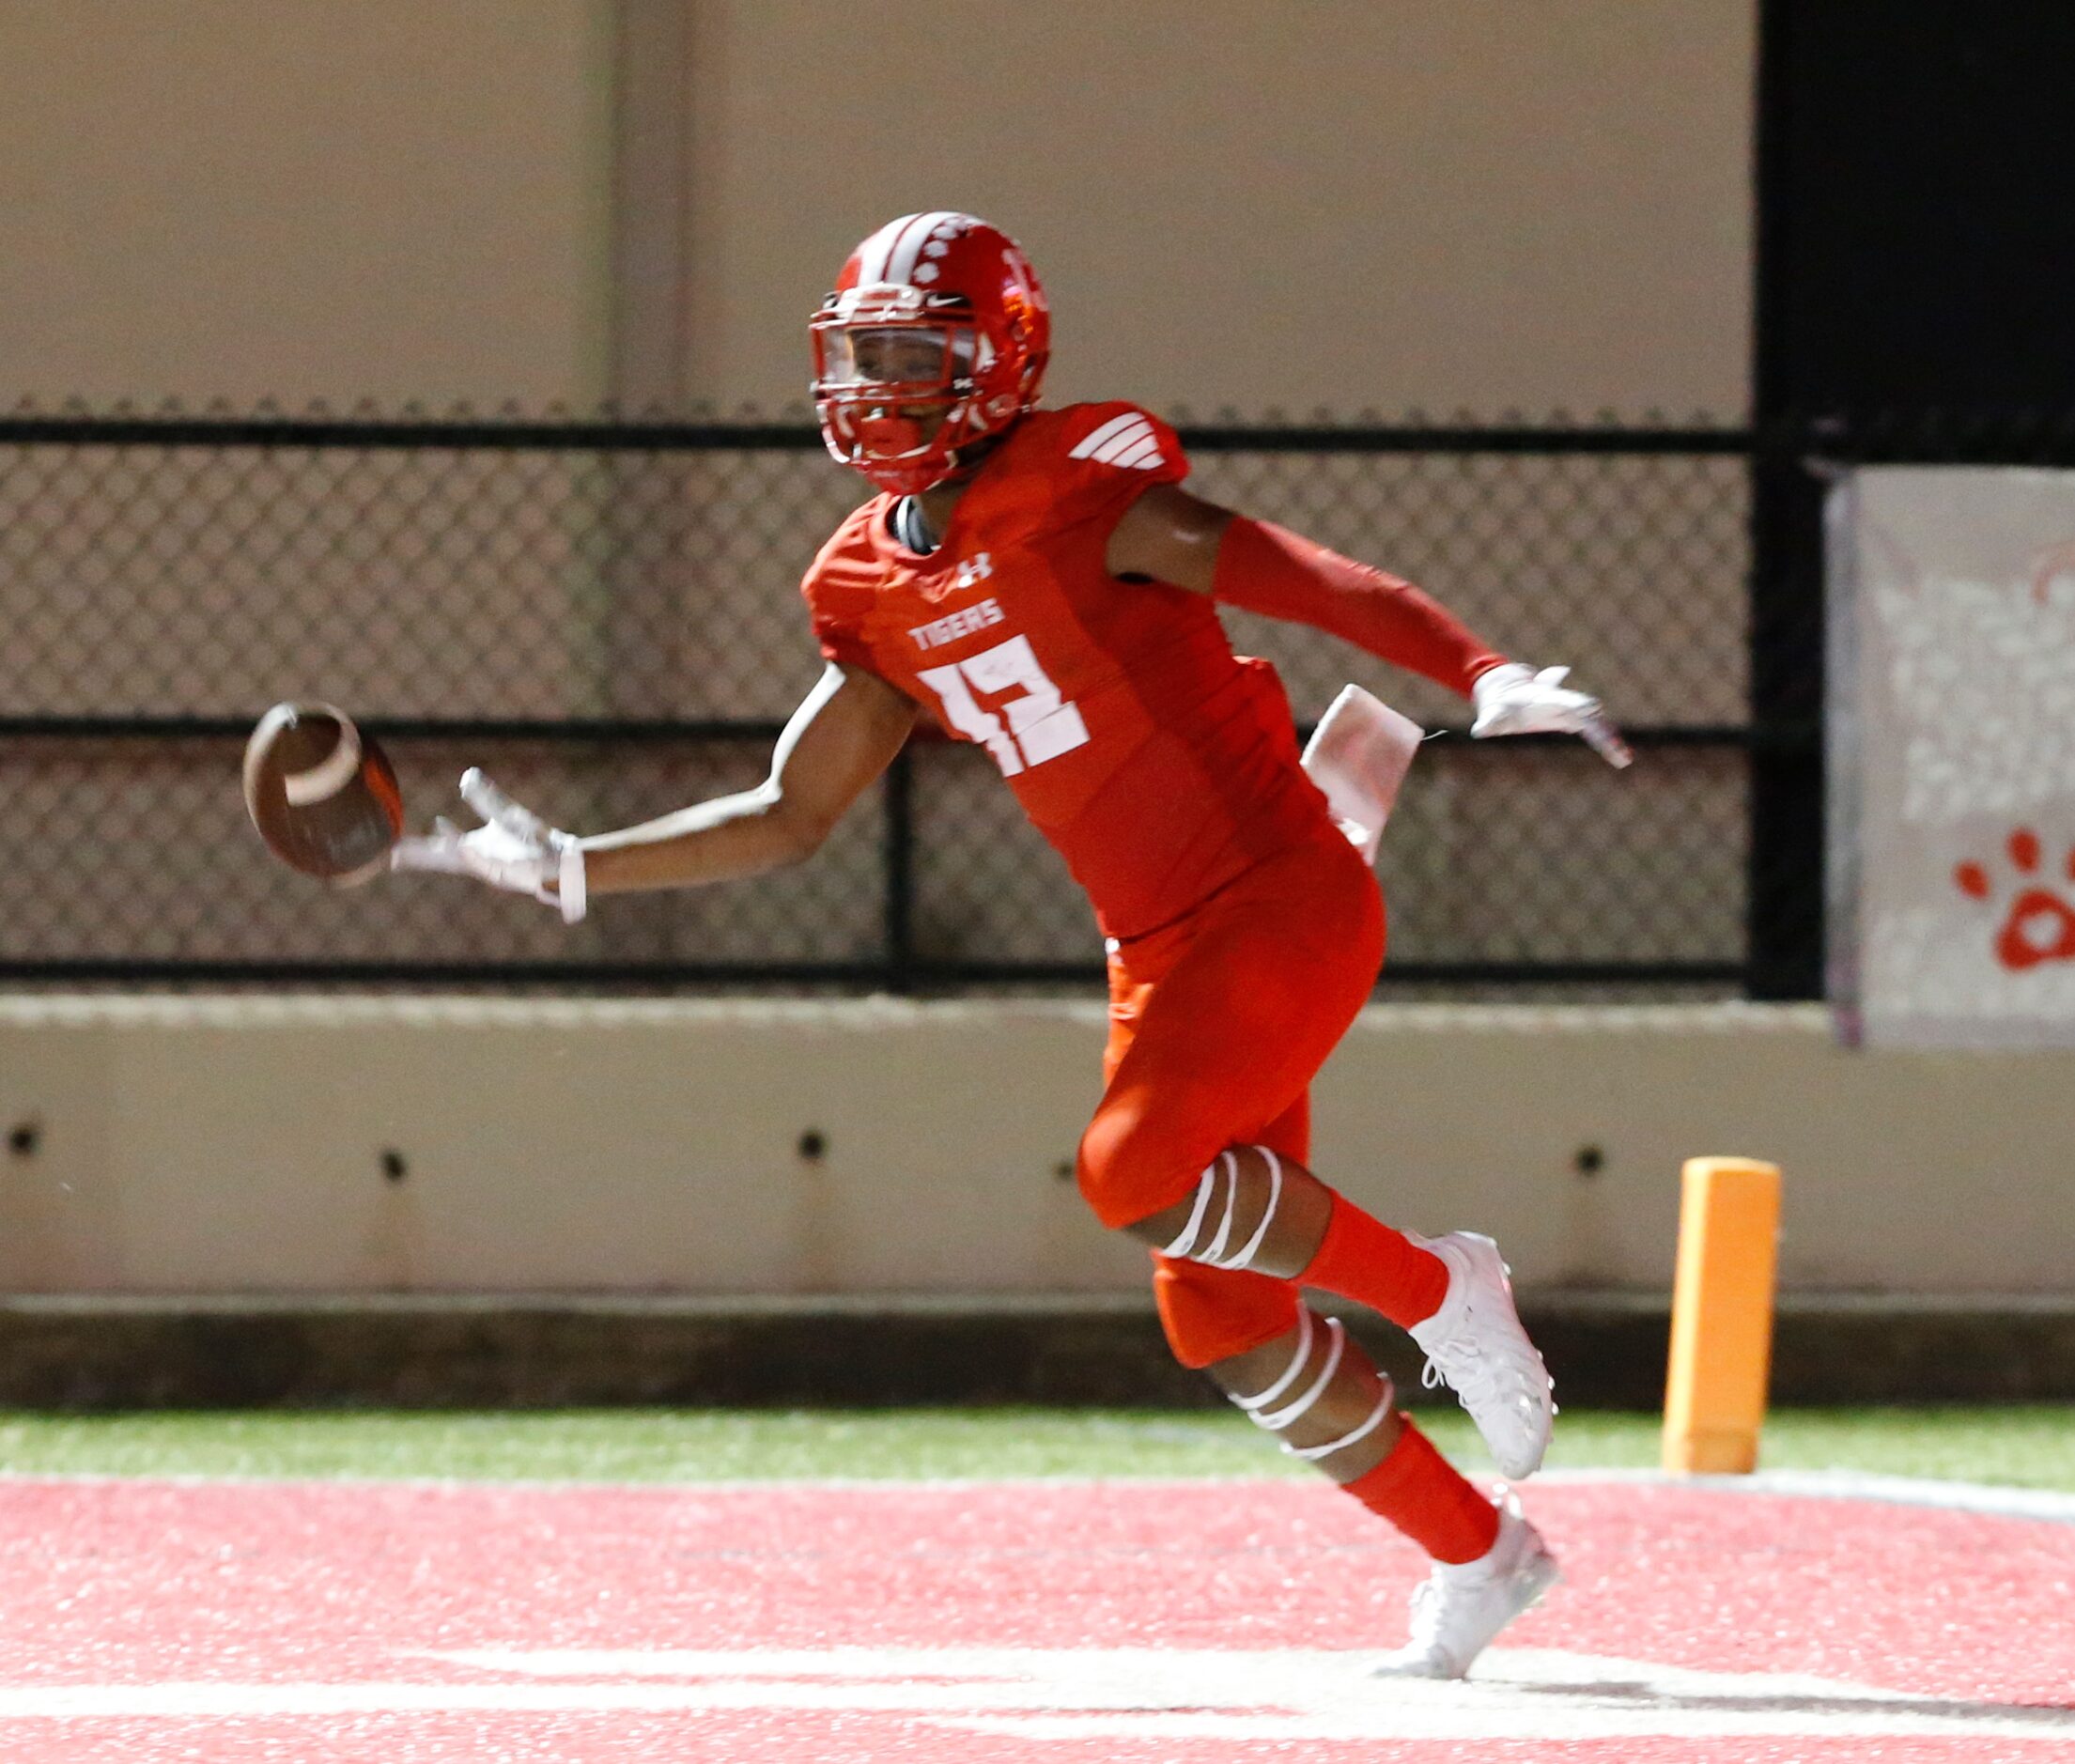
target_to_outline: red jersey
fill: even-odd
[[[1089,893],[1105,934],[1126,938],[1175,921],[1261,859],[1332,829],[1323,796],[1301,770],[1289,700],[1268,662],[1234,656],[1211,598],[1167,583],[1121,581],[1107,570],[1107,546],[1119,518],[1148,486],[1183,480],[1189,467],[1173,430],[1130,404],[1102,402],[1031,413],[999,444],[957,503],[937,551],[919,557],[892,535],[890,494],[855,510],[818,555],[801,585],[824,655],[879,676],[922,705],[955,737],[986,746],[1028,812]]]

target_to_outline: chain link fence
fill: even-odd
[[[1094,979],[1102,957],[1089,908],[980,750],[920,736],[813,861],[753,882],[612,902],[573,930],[529,903],[427,876],[332,891],[272,864],[244,820],[237,766],[244,733],[271,702],[317,697],[345,706],[390,748],[414,823],[449,807],[457,772],[474,763],[554,821],[584,831],[626,824],[759,779],[777,728],[820,671],[796,586],[814,549],[860,494],[807,427],[23,416],[0,422],[0,601],[11,660],[0,724],[0,811],[14,873],[0,936],[0,978],[17,982],[695,984],[813,983],[909,987]],[[1303,722],[1355,678],[1444,734],[1416,765],[1380,863],[1392,918],[1387,984],[1738,990],[1753,967],[1753,892],[1769,889],[1753,755],[1815,751],[1813,724],[1753,721],[1753,438],[1742,430],[1217,428],[1188,430],[1196,490],[1417,580],[1509,653],[1573,665],[1637,745],[1636,766],[1618,775],[1572,741],[1467,742],[1459,702],[1317,633],[1231,614],[1234,642],[1280,667]],[[1819,938],[1819,861],[1787,854],[1810,880],[1786,889],[1785,936]],[[1814,642],[1800,654],[1760,653],[1771,676],[1820,681]]]

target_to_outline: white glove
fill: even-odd
[[[417,871],[471,875],[497,889],[530,895],[546,904],[558,905],[565,922],[574,924],[584,918],[587,901],[582,846],[575,836],[550,826],[510,798],[478,769],[472,767],[459,780],[459,794],[486,825],[464,833],[441,816],[429,836],[401,839],[391,850],[390,868],[394,871]]]
[[[1541,733],[1577,734],[1612,766],[1620,768],[1631,765],[1634,756],[1594,697],[1561,685],[1571,670],[1563,665],[1536,671],[1521,663],[1506,663],[1481,673],[1471,685],[1476,715],[1470,734],[1476,738]]]

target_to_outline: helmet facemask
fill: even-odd
[[[1025,394],[999,386],[999,352],[964,297],[889,284],[846,289],[829,296],[810,324],[814,364],[813,390],[825,440],[832,456],[892,494],[918,494],[959,473],[961,449],[1009,426],[1027,408]]]

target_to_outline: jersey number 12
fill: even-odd
[[[1087,743],[1090,737],[1083,719],[1045,673],[1026,637],[1018,636],[956,663],[921,671],[919,677],[937,693],[947,719],[957,731],[989,749],[1005,776],[1014,776]],[[974,689],[992,695],[1017,692],[1000,706],[1008,724],[974,698]]]

